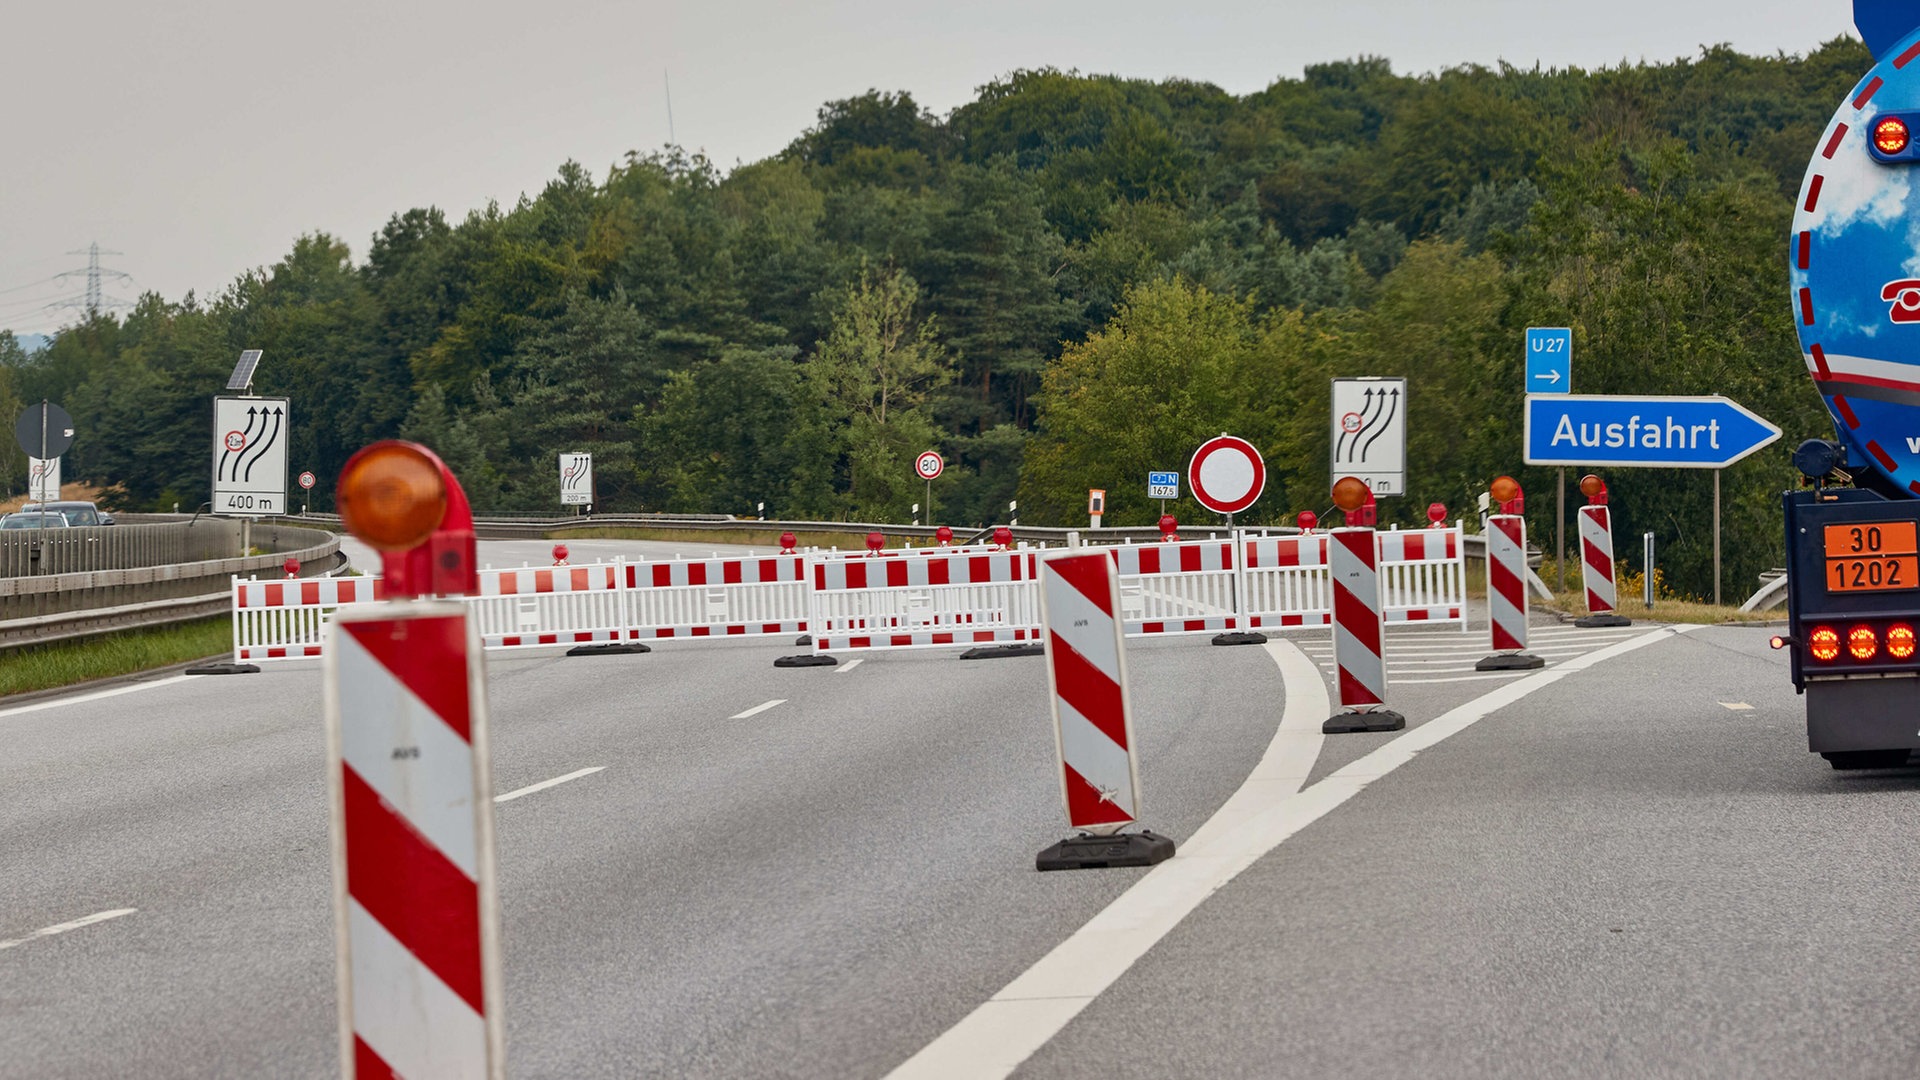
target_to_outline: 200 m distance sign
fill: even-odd
[[[289,401],[284,398],[216,398],[214,413],[212,512],[219,515],[248,516],[279,514],[286,512],[287,448],[290,432]]]
[[[1196,499],[1207,509],[1219,514],[1235,514],[1251,506],[1264,490],[1265,468],[1261,454],[1246,440],[1223,434],[1204,442],[1191,457],[1188,472],[1189,484]]]

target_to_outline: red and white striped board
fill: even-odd
[[[1617,593],[1610,525],[1609,508],[1605,505],[1585,505],[1578,509],[1578,529],[1582,551],[1582,570],[1589,614],[1613,614],[1617,607]]]
[[[1490,515],[1486,534],[1489,600],[1492,648],[1496,652],[1518,652],[1527,649],[1529,602],[1525,582],[1526,566],[1525,557],[1526,543],[1524,518],[1520,515]]]
[[[1383,655],[1384,617],[1382,609],[1375,530],[1368,528],[1338,528],[1328,533],[1333,599],[1333,649],[1340,705],[1350,707],[1369,707],[1384,704],[1386,697],[1386,672]]]
[[[1463,530],[1457,526],[1450,528],[1378,531],[1384,619],[1390,624],[1415,622],[1430,623],[1457,623],[1466,631],[1464,540]]]
[[[1242,608],[1249,629],[1327,626],[1332,620],[1327,573],[1327,538],[1324,533],[1282,537],[1243,536],[1244,559]]]
[[[492,810],[483,653],[466,605],[442,601],[417,601],[342,611],[328,627],[324,666],[325,710],[329,749],[341,1073],[346,1078],[499,1078],[505,1075]]]
[[[1029,643],[1041,638],[1035,581],[1038,569],[1034,551],[977,552],[959,549],[933,550],[923,555],[874,558],[855,554],[810,556],[811,588],[807,595],[806,619],[816,655],[848,651]]]
[[[1115,832],[1139,817],[1140,789],[1127,678],[1124,640],[1119,614],[1119,588],[1115,561],[1104,551],[1083,551],[1052,556],[1042,561],[1042,612],[1051,706],[1061,771],[1063,801],[1070,826],[1101,836]]]
[[[1122,609],[1125,633],[1140,636],[1210,633],[1238,630],[1235,541],[1206,540],[1106,547],[1116,562],[1118,575],[1127,587]]]
[[[1372,527],[1345,527],[1327,532],[1333,615],[1333,653],[1339,702],[1344,711],[1329,718],[1323,725],[1324,734],[1398,730],[1404,727],[1404,716],[1387,708],[1387,674],[1384,659],[1385,622],[1380,565],[1381,550]]]
[[[467,600],[485,647],[505,649],[620,641],[626,623],[619,564],[486,569],[479,573],[480,594]]]

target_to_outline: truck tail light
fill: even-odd
[[[1808,636],[1809,649],[1815,659],[1824,662],[1834,662],[1840,654],[1840,638],[1836,630],[1827,626],[1820,626],[1813,629]]]
[[[1895,624],[1886,632],[1886,646],[1889,656],[1896,660],[1904,661],[1912,659],[1916,652],[1916,635],[1913,628],[1906,624]]]
[[[1849,629],[1847,642],[1848,652],[1857,661],[1868,661],[1874,657],[1878,649],[1878,638],[1872,627],[1862,624]]]

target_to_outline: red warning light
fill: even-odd
[[[1904,661],[1913,658],[1916,652],[1916,634],[1911,626],[1904,624],[1896,624],[1888,629],[1886,636],[1886,645],[1889,656],[1894,659]]]
[[[1850,628],[1848,635],[1848,652],[1855,660],[1864,662],[1873,658],[1878,648],[1878,640],[1873,628],[1863,624]]]
[[[1873,131],[1873,140],[1875,148],[1883,154],[1894,155],[1903,152],[1910,144],[1910,134],[1906,123],[1897,117],[1886,117],[1875,124]]]
[[[1810,652],[1814,658],[1823,662],[1831,662],[1837,659],[1840,653],[1840,639],[1838,633],[1832,627],[1820,626],[1812,630],[1808,638]]]

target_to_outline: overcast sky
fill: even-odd
[[[327,231],[349,242],[357,261],[391,213],[432,204],[452,216],[539,189],[569,157],[600,176],[628,151],[654,149],[670,141],[666,81],[671,80],[673,136],[726,166],[772,155],[813,122],[820,103],[874,89],[903,90],[940,115],[971,98],[976,86],[1017,68],[1048,66],[1145,78],[1190,77],[1245,95],[1317,62],[1368,54],[1388,57],[1397,72],[1424,72],[1467,62],[1590,67],[1695,55],[1703,44],[1726,42],[1747,53],[1803,53],[1853,28],[1845,0],[1420,0],[1103,0],[1093,3],[1034,0],[749,0],[505,3],[494,0],[342,0],[294,5],[262,0],[101,0],[9,6],[0,85],[0,330],[50,331],[74,314],[47,304],[83,293],[84,278],[50,279],[85,266],[90,241],[119,253],[101,259],[133,280],[105,282],[107,296],[215,294],[243,270],[276,262],[302,232]]]

